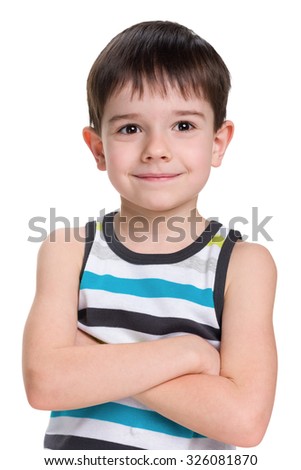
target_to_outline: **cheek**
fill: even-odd
[[[116,148],[111,148],[105,153],[106,167],[107,175],[111,183],[115,188],[118,192],[122,192],[122,188],[126,184],[127,176],[129,172],[130,167],[130,163],[129,155],[125,152],[120,151],[120,149]]]
[[[187,146],[184,150],[184,156],[185,154],[184,160],[186,163],[187,167],[194,171],[207,172],[205,171],[210,170],[212,158],[212,150],[211,146],[207,144],[206,146],[201,144],[199,145],[195,145],[192,147]]]
[[[186,154],[186,158],[184,159],[187,170],[192,176],[192,184],[200,191],[206,183],[210,175],[211,170],[212,152],[212,147],[208,144],[204,146],[204,144],[202,145],[196,146],[187,153]]]
[[[107,167],[112,169],[125,167],[126,165],[130,164],[134,154],[133,150],[133,146],[126,144],[123,142],[119,142],[113,141],[115,142],[108,142],[104,147],[104,152],[105,158],[107,162]]]
[[[118,146],[116,149],[116,145],[108,145],[108,144],[104,146],[104,154],[106,165],[106,169],[108,173],[112,172],[116,172],[121,167],[124,160],[122,153],[118,150]]]

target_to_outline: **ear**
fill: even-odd
[[[99,136],[93,128],[89,127],[85,127],[83,130],[83,137],[87,145],[91,151],[95,159],[97,164],[97,168],[102,171],[106,171],[106,166],[105,157],[103,151],[103,145],[101,137]]]
[[[212,155],[212,161],[211,163],[213,167],[218,167],[221,165],[224,155],[229,144],[233,136],[234,132],[234,126],[233,122],[229,121],[225,121],[222,125],[217,131],[214,138],[213,148]]]

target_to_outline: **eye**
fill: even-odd
[[[134,124],[129,124],[127,125],[122,127],[118,132],[122,134],[134,134],[140,132],[141,132],[139,128],[139,127]]]
[[[177,123],[175,127],[176,129],[177,130],[183,132],[192,130],[194,127],[190,122],[186,121],[181,121]]]

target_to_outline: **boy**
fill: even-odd
[[[211,166],[218,168],[233,134],[233,123],[225,119],[230,80],[227,68],[213,47],[186,28],[176,23],[156,21],[134,25],[113,39],[95,61],[88,78],[88,98],[91,125],[83,130],[84,138],[96,161],[99,170],[106,171],[121,200],[120,211],[105,215],[98,225],[90,223],[81,232],[82,244],[71,230],[71,242],[63,230],[57,230],[54,242],[46,239],[39,252],[36,294],[24,333],[24,379],[29,402],[36,408],[53,410],[45,438],[45,447],[53,449],[230,449],[234,446],[256,446],[261,440],[267,427],[273,406],[276,378],[276,352],[272,322],[276,274],[274,263],[268,251],[262,246],[241,241],[238,233],[227,229],[215,221],[207,221],[197,212],[197,199],[209,176]]]

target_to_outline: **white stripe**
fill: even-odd
[[[212,327],[219,328],[214,308],[202,306],[182,299],[162,298],[158,299],[154,298],[146,298],[123,294],[118,294],[100,290],[86,289],[80,290],[79,305],[79,309],[83,309],[88,307],[93,308],[98,308],[119,309],[147,314],[159,317],[169,317],[189,319]]]
[[[190,439],[172,436],[157,432],[124,426],[117,423],[113,423],[91,419],[83,418],[57,417],[51,419],[47,430],[47,434],[55,434],[68,435],[103,440],[120,444],[130,446],[151,450],[180,450],[217,449],[226,449],[225,444],[205,438],[196,438]]]
[[[116,259],[101,260],[93,254],[91,254],[86,265],[85,270],[100,275],[110,275],[122,278],[132,279],[155,278],[177,283],[182,284],[188,284],[193,285],[201,289],[209,288],[213,288],[214,273],[210,270],[204,273],[190,268],[186,265],[182,266],[178,264],[152,265],[136,265],[128,263],[121,259]]]
[[[78,328],[101,341],[105,343],[112,344],[124,344],[140,342],[144,342],[158,340],[162,338],[166,338],[180,336],[188,334],[183,332],[177,332],[164,335],[155,335],[144,333],[137,331],[124,328],[108,327],[90,327],[82,324],[78,321]],[[209,340],[207,341],[215,347],[215,348],[219,349],[220,341]]]
[[[133,398],[130,397],[119,400],[115,400],[114,403],[116,403],[134,408],[146,410],[149,410],[149,408],[144,405]]]

